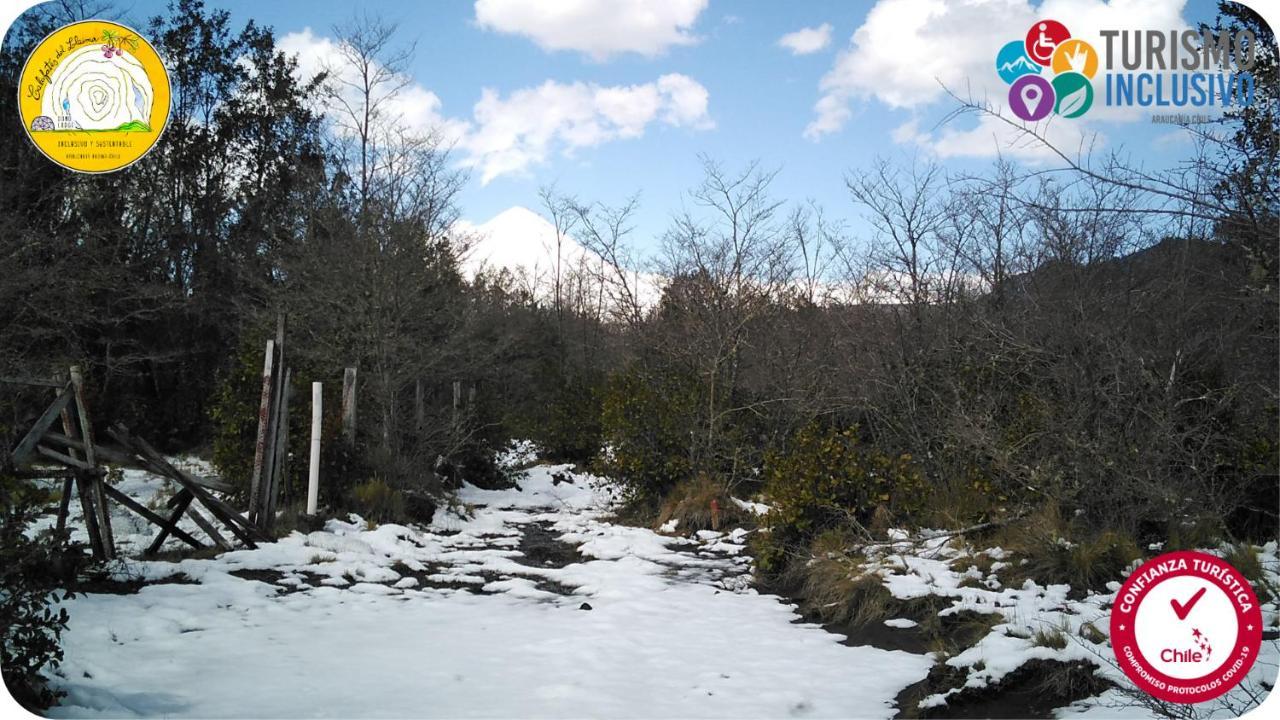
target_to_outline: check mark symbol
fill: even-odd
[[[1185,620],[1192,609],[1198,602],[1205,593],[1207,588],[1201,587],[1191,598],[1184,603],[1180,603],[1175,599],[1171,599],[1170,603],[1179,620]]]

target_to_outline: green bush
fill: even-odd
[[[43,668],[59,666],[63,656],[60,639],[69,619],[65,609],[54,609],[52,604],[69,598],[85,554],[81,548],[70,543],[66,532],[45,531],[37,535],[29,534],[30,525],[38,516],[40,507],[50,500],[47,494],[36,490],[29,484],[0,473],[0,629],[0,667],[6,688],[17,701],[29,709],[36,710],[53,705],[61,694],[49,689],[40,673]]]
[[[637,365],[612,376],[607,385],[602,405],[603,434],[607,449],[603,462],[604,471],[622,482],[632,503],[656,506],[676,484],[691,477],[693,469],[690,449],[695,413],[696,384],[675,373],[648,370]]]
[[[354,486],[352,490],[352,503],[358,513],[365,519],[379,523],[398,522],[404,518],[404,498],[401,492],[394,489],[383,480],[377,479]]]
[[[860,442],[856,428],[826,428],[812,424],[795,433],[785,448],[767,453],[763,473],[766,495],[773,509],[763,519],[771,531],[757,543],[757,564],[764,573],[780,572],[788,553],[806,550],[811,540],[827,530],[857,525],[866,526],[876,514],[896,522],[909,521],[925,507],[930,488],[909,455],[890,455]]]

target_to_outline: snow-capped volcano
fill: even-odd
[[[513,206],[479,225],[463,220],[458,223],[459,233],[470,237],[472,244],[465,253],[462,265],[466,277],[473,277],[483,270],[495,270],[506,269],[517,275],[523,274],[531,280],[553,276],[557,263],[557,236],[555,224],[536,212],[521,206]],[[560,237],[559,260],[564,271],[577,266],[585,259],[599,264],[599,258],[567,234]]]
[[[617,309],[628,304],[626,298],[633,295],[639,306],[645,308],[655,305],[661,296],[664,279],[659,275],[626,268],[627,292],[621,291],[617,272],[595,252],[585,247],[570,234],[562,233],[557,247],[556,226],[543,215],[522,206],[513,206],[479,225],[463,220],[456,224],[457,235],[467,243],[461,265],[463,274],[471,280],[483,271],[509,270],[536,297],[548,297],[553,286],[558,260],[561,273],[571,292],[581,282],[605,282],[607,287],[603,295],[606,308]],[[589,295],[600,297],[598,292]]]

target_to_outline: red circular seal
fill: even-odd
[[[1071,37],[1070,32],[1063,24],[1054,20],[1041,20],[1032,25],[1025,38],[1025,47],[1028,57],[1038,64],[1046,67],[1051,65],[1054,52],[1057,46]]]
[[[1254,664],[1261,646],[1262,619],[1258,601],[1248,581],[1233,567],[1217,556],[1191,551],[1163,554],[1143,564],[1127,579],[1117,595],[1111,611],[1111,643],[1120,667],[1138,688],[1159,699],[1180,703],[1196,703],[1218,698],[1240,682]]]

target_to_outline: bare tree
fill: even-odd
[[[356,143],[356,164],[359,169],[359,194],[363,211],[369,200],[371,178],[381,158],[382,142],[387,129],[396,125],[391,105],[412,80],[406,72],[414,54],[414,43],[398,47],[393,42],[398,27],[375,16],[366,14],[355,16],[345,24],[333,27],[337,40],[338,58],[324,65],[327,82],[327,97],[333,111],[332,118],[340,133]]]
[[[607,295],[606,304],[609,313],[632,328],[638,326],[644,316],[643,279],[636,258],[627,244],[627,239],[634,229],[633,218],[639,206],[639,196],[632,196],[618,206],[611,207],[599,203],[585,204],[575,201],[572,207],[582,231],[584,246],[601,258],[602,263],[599,269],[601,289]]]

